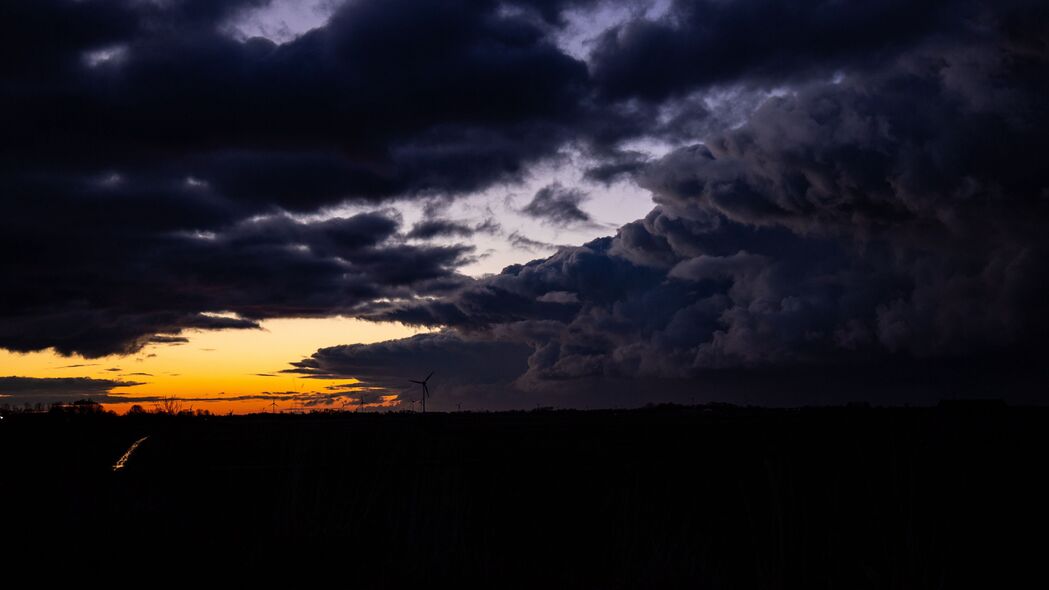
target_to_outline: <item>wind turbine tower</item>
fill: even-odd
[[[423,393],[422,398],[422,412],[425,413],[426,411],[426,400],[430,395],[427,383],[434,373],[434,371],[430,371],[432,372],[423,380],[408,380],[412,383],[423,385],[422,386]]]

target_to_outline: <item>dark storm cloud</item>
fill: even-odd
[[[325,25],[279,46],[265,39],[235,40],[222,32],[231,17],[261,2],[95,2],[44,2],[3,9],[5,61],[0,82],[0,269],[0,347],[23,351],[47,348],[90,356],[132,352],[151,342],[177,343],[186,329],[250,329],[266,318],[347,315],[439,327],[446,331],[415,340],[319,353],[297,369],[316,376],[362,376],[394,386],[382,360],[412,356],[461,368],[502,367],[484,386],[492,390],[545,391],[567,383],[594,383],[593,392],[683,383],[715,370],[797,374],[797,367],[896,367],[924,359],[976,366],[974,359],[1029,359],[1017,351],[1039,350],[1047,322],[1044,295],[1049,178],[1041,159],[1049,147],[1047,8],[1035,1],[799,2],[764,0],[674,2],[658,21],[639,16],[601,35],[586,63],[562,53],[553,40],[565,24],[564,9],[587,10],[588,2],[355,1],[344,4]],[[567,146],[594,160],[586,176],[597,183],[631,179],[653,193],[657,208],[609,236],[476,280],[455,270],[476,259],[470,246],[405,243],[406,238],[467,237],[483,228],[434,218],[403,233],[391,199],[448,200],[525,177],[531,165],[563,157]],[[574,187],[541,190],[525,210],[555,224],[592,223]],[[635,147],[646,144],[681,146],[655,161]],[[374,211],[333,218],[334,206],[350,201]],[[516,231],[509,236],[517,246],[547,247]]]
[[[179,345],[188,343],[188,338],[175,336],[166,336],[158,335],[150,338],[148,342],[151,344],[162,344]]]
[[[589,180],[608,185],[623,178],[631,178],[643,170],[649,160],[639,154],[626,154],[620,157],[595,166],[586,170],[585,177]]]
[[[466,191],[518,172],[527,161],[549,154],[565,137],[565,123],[578,112],[586,75],[585,65],[560,53],[531,20],[500,14],[496,2],[431,3],[399,1],[346,3],[326,25],[281,46],[259,38],[241,43],[222,34],[220,25],[247,2],[218,2],[207,10],[192,2],[140,3],[94,2],[98,7],[124,16],[124,27],[104,27],[86,19],[84,27],[98,31],[58,42],[53,67],[20,67],[21,56],[37,60],[33,51],[10,51],[15,70],[31,72],[10,77],[3,86],[8,100],[32,97],[4,117],[8,145],[20,145],[20,161],[36,157],[51,173],[61,164],[72,171],[105,168],[146,169],[153,176],[179,181],[190,176],[209,182],[221,193],[256,206],[275,202],[286,208],[306,209],[350,197],[373,197],[415,191]],[[46,17],[18,12],[8,22],[11,28],[29,27],[25,46],[51,46],[50,31],[35,26]],[[58,2],[46,8],[72,22],[84,8]],[[112,58],[90,65],[90,54],[112,48]],[[409,42],[389,43],[390,30]]]
[[[51,346],[63,353],[77,352],[89,356],[134,352],[149,343],[177,344],[185,340],[177,334],[186,329],[240,329],[257,327],[257,321],[271,317],[321,316],[350,311],[357,304],[376,297],[444,291],[457,282],[454,268],[469,256],[470,248],[462,246],[408,246],[393,239],[400,222],[377,211],[308,224],[279,216],[242,221],[216,233],[168,232],[153,234],[129,231],[127,235],[94,235],[96,227],[70,228],[73,233],[62,236],[63,248],[44,244],[33,259],[16,256],[14,250],[7,250],[6,267],[20,272],[7,289],[0,331],[0,343],[9,349],[27,351]],[[67,282],[57,289],[55,270],[60,269]],[[205,312],[232,312],[235,316],[210,314]]]
[[[979,3],[953,0],[885,0],[877,2],[849,1],[842,2],[773,0],[746,0],[727,2],[715,0],[678,0],[660,21],[637,19],[603,33],[593,54],[593,81],[608,97],[659,100],[706,85],[743,80],[752,83],[764,84],[833,73],[837,70],[874,67],[936,34],[966,35],[967,19],[979,13]]]
[[[578,190],[565,187],[555,182],[537,191],[532,200],[521,209],[522,213],[550,224],[561,226],[578,225],[594,225],[593,218],[580,208],[580,204],[586,200],[587,195]]]
[[[447,220],[428,220],[416,223],[406,237],[413,238],[430,239],[435,237],[452,236],[466,237],[473,235],[474,231],[472,227],[461,223]]]
[[[309,358],[293,363],[294,367],[285,372],[323,379],[336,378],[351,375],[363,381],[366,386],[379,388],[388,393],[396,393],[404,400],[417,399],[419,386],[409,382],[409,378],[419,380],[434,372],[429,384],[432,395],[443,395],[446,403],[449,399],[476,398],[463,394],[464,390],[479,392],[495,387],[499,389],[526,369],[530,348],[520,343],[465,339],[450,333],[422,334],[406,339],[367,345],[346,345],[321,349]]]
[[[324,26],[280,46],[264,39],[235,40],[223,32],[231,18],[268,2],[251,0],[146,2],[99,0],[91,2],[46,1],[2,8],[5,60],[0,79],[0,205],[0,246],[5,285],[0,312],[0,346],[20,352],[48,348],[91,356],[133,352],[148,343],[179,343],[182,329],[254,328],[265,317],[322,315],[345,312],[368,298],[447,291],[462,282],[453,269],[469,260],[470,248],[407,246],[393,238],[399,221],[385,214],[313,223],[287,222],[281,211],[309,212],[345,201],[457,194],[521,176],[531,162],[550,157],[574,135],[573,124],[585,109],[586,66],[560,52],[546,34],[558,20],[558,2],[523,3],[525,10],[509,11],[492,1],[435,3],[410,1],[345,3]]]
[[[107,398],[113,388],[142,385],[138,382],[84,377],[42,378],[7,376],[0,378],[0,404],[47,403],[59,401],[72,401],[76,399],[89,398],[100,401]]]
[[[500,226],[495,220],[490,218],[473,225],[441,218],[434,218],[421,221],[413,225],[412,229],[407,233],[406,237],[426,240],[441,237],[459,237],[463,238],[470,237],[478,233],[485,233],[490,234],[499,232]]]
[[[806,81],[758,106],[744,125],[668,155],[646,166],[637,178],[659,204],[645,219],[621,227],[617,234],[473,281],[459,292],[436,300],[383,303],[369,308],[366,317],[445,327],[447,337],[479,342],[499,341],[529,346],[528,370],[500,384],[503,390],[544,392],[570,381],[576,387],[627,380],[639,388],[745,391],[746,382],[767,394],[778,391],[794,403],[862,398],[930,401],[949,395],[998,395],[1031,401],[1047,378],[1038,361],[1049,316],[1044,304],[1047,242],[1042,226],[1049,215],[1049,172],[1038,161],[1048,147],[1049,113],[1042,99],[1049,86],[1048,14],[1021,4],[986,13],[965,32],[947,25],[879,65],[870,58],[884,56],[881,45],[851,59],[857,66],[836,79]],[[682,72],[682,85],[699,83]],[[847,46],[846,58],[863,46]]]

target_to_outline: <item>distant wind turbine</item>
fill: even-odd
[[[423,380],[409,380],[410,382],[422,385],[423,394],[422,397],[422,410],[424,414],[426,411],[426,398],[430,396],[430,395],[427,383],[434,373],[434,371],[430,371],[432,372]]]

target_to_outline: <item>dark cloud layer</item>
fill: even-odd
[[[364,405],[382,403],[381,392],[373,392],[368,388],[351,384],[328,387],[326,391],[311,390],[291,391],[266,391],[255,394],[209,396],[205,397],[158,395],[144,395],[113,393],[112,389],[142,385],[141,382],[83,377],[45,378],[9,376],[0,378],[0,406],[18,407],[24,405],[67,403],[83,399],[89,399],[99,403],[112,404],[138,404],[146,406],[175,399],[186,409],[191,409],[191,404],[226,403],[240,401],[273,401],[281,411],[303,407],[358,407],[362,395],[366,397]],[[130,373],[122,376],[152,376],[147,373]]]
[[[1042,226],[1049,215],[1049,175],[1038,160],[1046,150],[1049,113],[1042,99],[1049,83],[1046,12],[1022,4],[976,13],[962,30],[953,23],[920,38],[908,31],[906,47],[886,56],[883,45],[865,51],[862,40],[846,40],[834,66],[845,68],[835,79],[796,81],[789,92],[766,100],[742,126],[673,152],[643,168],[636,178],[653,193],[658,206],[644,219],[622,227],[616,234],[473,282],[443,299],[376,305],[369,317],[441,327],[461,339],[525,344],[530,350],[527,370],[502,384],[505,390],[546,391],[571,381],[575,387],[627,379],[641,389],[668,379],[701,394],[730,375],[767,392],[792,390],[791,401],[826,400],[827,383],[835,383],[840,394],[898,400],[899,391],[926,401],[949,395],[1001,395],[1030,401],[1046,376],[1037,363],[1049,317],[1045,301],[1047,243]],[[681,73],[674,83],[698,85],[697,68]],[[881,393],[859,385],[863,382],[883,384]],[[829,8],[820,18],[836,18]]]
[[[408,381],[424,379],[430,372],[436,372],[429,383],[432,395],[441,395],[447,401],[446,390],[464,399],[463,388],[476,392],[494,388],[499,389],[526,369],[526,361],[531,348],[523,344],[486,339],[463,339],[451,333],[421,334],[405,339],[368,345],[362,344],[338,346],[321,350],[310,358],[294,363],[289,372],[319,378],[336,378],[342,375],[352,375],[368,384],[399,395],[403,401],[419,398],[420,387]]]
[[[494,219],[490,218],[476,224],[469,224],[442,218],[431,218],[416,223],[405,237],[426,240],[440,237],[467,238],[479,233],[488,234],[497,233],[500,229],[500,225]]]
[[[266,318],[343,314],[443,328],[444,332],[393,343],[323,349],[294,369],[316,377],[360,377],[396,390],[401,368],[447,365],[457,391],[543,392],[573,388],[599,395],[631,388],[687,391],[712,376],[805,375],[920,374],[920,363],[1001,371],[1036,357],[1049,322],[1045,299],[1049,173],[1041,161],[1049,143],[1049,10],[1037,1],[808,2],[680,0],[656,21],[639,15],[601,34],[585,61],[567,55],[554,41],[567,25],[564,10],[591,10],[593,2],[357,1],[344,4],[328,23],[284,44],[227,36],[229,18],[265,1],[50,1],[4,6],[0,87],[0,270],[0,347],[23,351],[47,348],[90,356],[132,352],[149,342],[179,344],[185,329],[250,329]],[[631,179],[653,194],[655,210],[611,235],[477,280],[456,272],[475,255],[469,245],[433,245],[431,238],[463,239],[495,227],[434,218],[402,231],[397,199],[454,197],[522,177],[537,163],[560,158],[569,146],[594,161],[583,174],[597,183]],[[578,188],[550,185],[536,194],[523,212],[558,225],[593,224]],[[333,217],[330,208],[348,201],[371,212]],[[657,160],[636,146],[647,144],[678,146]],[[514,230],[507,239],[535,249],[551,247]]]
[[[527,161],[547,154],[565,139],[565,124],[579,112],[586,74],[585,65],[560,53],[533,22],[521,17],[501,16],[495,2],[428,3],[408,1],[347,3],[326,25],[282,46],[257,38],[242,43],[226,36],[221,27],[230,13],[248,2],[219,2],[209,11],[188,10],[191,2],[140,3],[99,0],[87,8],[74,2],[52,2],[33,10],[17,10],[7,25],[21,30],[22,46],[45,47],[46,58],[33,51],[11,51],[3,95],[9,102],[32,97],[3,113],[7,145],[18,145],[23,182],[38,189],[38,165],[52,176],[62,168],[70,176],[113,169],[157,188],[197,177],[241,207],[258,208],[274,205],[305,211],[346,198],[373,198],[413,191],[465,191],[518,172]],[[54,39],[64,31],[50,28],[48,19],[76,22],[84,11],[126,24],[121,27],[83,20],[83,38]],[[109,59],[92,63],[94,54],[108,51]],[[390,30],[405,42],[390,43]]]
[[[138,229],[121,234],[97,235],[98,228],[63,217],[56,222],[70,224],[59,244],[43,244],[31,258],[19,251],[46,230],[31,233],[24,227],[0,237],[5,246],[0,258],[17,279],[5,289],[0,343],[10,349],[24,351],[52,347],[63,353],[75,352],[89,356],[133,352],[148,343],[177,344],[186,341],[176,334],[185,329],[254,328],[259,320],[272,317],[310,317],[345,312],[376,297],[442,291],[458,279],[453,269],[471,254],[466,246],[410,246],[393,239],[400,222],[382,213],[367,213],[316,223],[298,222],[283,216],[241,221],[216,232],[173,231],[152,233]],[[210,312],[233,312],[235,317]]]
[[[141,385],[141,383],[129,381],[80,377],[54,378],[36,378],[12,376],[0,377],[0,404],[20,405],[26,403],[36,403],[69,402],[79,399],[89,398],[98,401],[110,400],[110,393],[113,388]]]
[[[831,74],[844,68],[853,71],[876,67],[937,35],[966,35],[981,22],[972,20],[979,13],[980,3],[951,0],[883,0],[876,2],[847,1],[843,2],[774,0],[748,0],[730,3],[714,0],[677,0],[666,17],[658,21],[635,20],[602,34],[593,57],[594,82],[603,92],[614,97],[658,100],[702,86],[741,80],[751,84],[773,84]]]
[[[223,31],[230,18],[262,1],[151,3],[111,0],[82,3],[55,0],[3,8],[5,60],[0,81],[0,192],[4,214],[0,219],[0,264],[7,284],[0,302],[0,347],[23,351],[47,348],[90,356],[132,352],[148,342],[176,342],[182,329],[250,328],[265,317],[331,315],[378,296],[439,291],[459,280],[454,268],[468,259],[468,247],[405,246],[394,234],[399,220],[385,212],[319,223],[292,222],[282,212],[310,212],[348,200],[366,201],[475,190],[521,174],[530,162],[553,155],[570,136],[571,123],[583,107],[586,65],[560,52],[544,33],[557,7],[540,3],[514,17],[494,2],[431,3],[406,1],[346,3],[326,25],[281,46],[264,39],[234,40]],[[405,42],[390,43],[390,30]],[[532,19],[533,8],[547,19]]]

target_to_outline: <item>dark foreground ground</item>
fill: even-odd
[[[888,588],[1039,587],[1046,550],[1049,487],[1043,482],[1049,438],[1049,411],[977,405],[918,409],[821,409],[661,408],[636,411],[214,417],[9,415],[0,426],[5,570],[40,560],[111,572],[125,563],[154,564],[161,570],[211,563],[240,571],[340,571],[339,587],[399,586],[452,580],[501,587]],[[149,435],[120,473],[111,467],[134,440]]]

